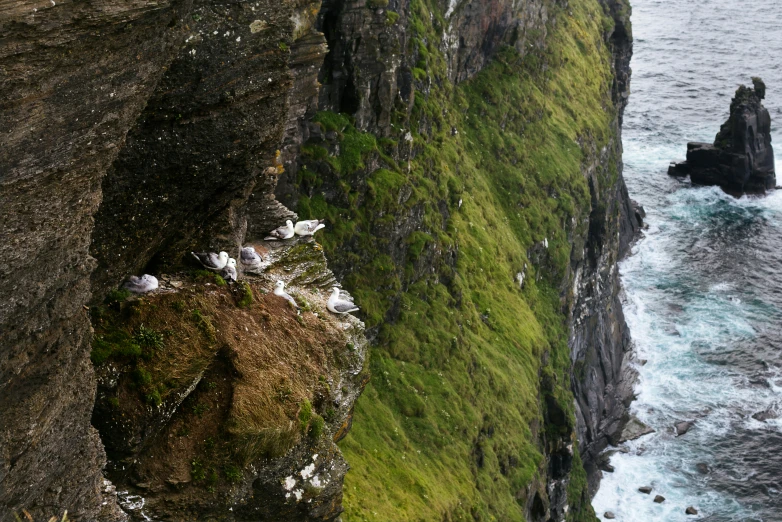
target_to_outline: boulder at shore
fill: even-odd
[[[673,176],[690,176],[692,183],[703,185],[719,185],[730,193],[740,195],[744,193],[762,193],[776,186],[773,149],[771,145],[771,119],[768,111],[760,101],[765,97],[766,87],[761,78],[752,78],[754,88],[749,88],[743,85],[739,87],[731,103],[729,118],[722,126],[713,144],[692,142],[687,144],[687,158],[686,162],[671,164],[668,173]]]

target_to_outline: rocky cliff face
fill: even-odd
[[[616,119],[612,125],[613,138],[608,146],[599,152],[587,170],[592,201],[589,230],[583,250],[576,244],[571,255],[572,281],[575,297],[569,316],[571,358],[573,362],[572,384],[576,402],[578,440],[589,479],[589,491],[593,496],[599,484],[599,454],[610,444],[616,444],[627,421],[627,409],[632,399],[636,373],[630,363],[631,339],[622,311],[617,263],[629,250],[643,223],[643,211],[629,197],[622,175],[622,156],[621,127],[623,114],[629,98],[630,60],[632,53],[632,36],[628,8],[625,3],[608,3],[615,25],[610,41],[614,59],[612,99],[617,109]]]
[[[351,223],[337,229],[326,244],[336,272],[358,296],[382,296],[368,311],[370,331],[385,360],[374,368],[388,376],[397,364],[401,374],[412,372],[411,365],[444,369],[447,365],[427,360],[425,343],[399,347],[395,331],[418,330],[408,312],[417,300],[442,299],[419,289],[421,285],[442,285],[456,310],[475,307],[459,282],[471,253],[460,247],[465,241],[454,231],[472,190],[440,173],[453,168],[457,178],[471,178],[470,148],[487,146],[501,156],[499,165],[479,159],[478,169],[503,169],[524,160],[507,153],[514,145],[482,140],[472,133],[462,142],[458,136],[483,123],[453,117],[449,112],[469,110],[455,101],[500,51],[525,58],[533,64],[523,71],[509,67],[504,73],[543,77],[537,85],[546,85],[548,69],[564,68],[553,50],[566,23],[560,5],[551,2],[491,3],[398,2],[376,3],[325,1],[318,22],[330,46],[320,77],[324,84],[317,104],[309,112],[322,111],[300,136],[302,154],[292,155],[277,190],[278,198],[304,215],[331,215]],[[600,131],[580,129],[577,141],[582,151],[578,171],[587,185],[586,215],[565,222],[569,263],[554,260],[543,230],[527,246],[525,258],[512,274],[518,284],[547,279],[559,290],[561,313],[568,317],[569,379],[575,399],[575,412],[557,402],[562,384],[543,376],[536,385],[541,395],[543,418],[533,438],[545,457],[535,480],[517,494],[528,520],[558,520],[579,509],[577,467],[572,444],[575,433],[587,473],[585,490],[593,494],[599,481],[598,455],[611,441],[615,442],[625,421],[635,376],[629,364],[630,339],[621,309],[617,263],[641,226],[641,212],[630,202],[621,174],[621,121],[628,98],[632,47],[629,6],[623,2],[603,2],[602,33],[610,58],[608,83],[600,88],[611,115]],[[536,121],[546,121],[548,111],[527,98],[523,125],[513,126],[512,98],[484,89],[478,94],[498,111],[502,131],[533,134]],[[472,455],[479,455],[471,472],[477,482],[487,466],[485,454],[500,445],[495,421],[477,430]],[[379,385],[377,402],[393,411],[397,404],[384,393],[404,402],[389,376]],[[402,431],[407,417],[437,416],[438,411],[417,411],[399,407],[400,422],[386,427]],[[348,457],[363,458],[373,438],[360,432]],[[513,464],[498,454],[499,476],[512,476]],[[447,191],[428,186],[423,197],[417,187],[427,186],[418,176],[448,185]],[[495,182],[510,193],[528,188],[507,179]],[[351,503],[366,510],[377,506],[348,491]],[[450,162],[448,144],[455,141],[467,151]],[[421,390],[414,379],[399,378],[400,383]],[[367,481],[393,479],[370,472]],[[481,513],[481,500],[473,500],[472,513]],[[455,517],[461,508],[449,506],[443,511]],[[544,197],[557,197],[557,189],[549,186]],[[348,113],[353,120],[333,117],[332,112]],[[488,107],[475,116],[491,119]],[[475,415],[491,416],[480,404]],[[353,479],[352,486],[362,488],[364,479]],[[367,459],[363,466],[376,467],[377,460]],[[553,88],[548,102],[559,104]],[[396,454],[411,448],[399,443]],[[480,317],[491,326],[488,311]],[[521,226],[534,227],[532,217]],[[453,331],[459,341],[464,329]],[[513,62],[504,53],[500,61]],[[469,389],[478,396],[478,385]]]
[[[288,329],[324,328],[332,342],[307,342],[302,332],[288,339],[319,361],[301,362],[302,380],[270,391],[248,377],[248,365],[272,364],[268,349],[246,349],[280,311],[264,296],[269,280],[251,281],[250,292],[260,309],[244,310],[243,290],[209,286],[184,262],[190,249],[236,250],[288,217],[327,217],[328,227],[321,238],[335,275],[357,297],[372,340],[375,381],[358,407],[354,434],[342,444],[355,471],[345,491],[348,517],[369,510],[390,516],[404,506],[417,516],[543,520],[590,519],[587,479],[595,490],[595,458],[620,427],[632,380],[625,363],[630,340],[621,313],[616,263],[640,224],[621,178],[621,116],[627,100],[631,46],[628,8],[624,0],[532,1],[308,0],[213,3],[185,0],[160,3],[15,5],[1,14],[3,79],[3,176],[0,180],[1,291],[12,297],[0,305],[0,393],[0,503],[3,520],[24,509],[39,519],[68,510],[74,519],[123,519],[112,485],[103,481],[104,444],[110,459],[107,476],[119,486],[125,511],[179,519],[196,512],[227,519],[335,519],[342,510],[342,483],[347,467],[335,445],[352,425],[354,401],[364,385],[362,332],[350,334],[308,312]],[[236,409],[243,395],[280,409],[273,418],[293,425],[282,453],[267,444],[248,459],[236,457],[248,412]],[[270,271],[283,278],[300,277],[301,296],[315,307],[332,277],[319,253],[303,254],[297,254]],[[104,296],[131,273],[167,273],[162,294],[141,301],[104,303]],[[181,338],[198,346],[181,361]],[[374,494],[372,485],[382,482],[395,498]]]
[[[274,201],[273,190],[281,170],[279,155],[298,66],[318,58],[323,46],[310,38],[317,2],[241,2],[225,4],[141,1],[120,7],[99,2],[88,5],[20,2],[3,10],[0,21],[5,37],[1,57],[4,74],[2,185],[0,189],[3,264],[0,287],[7,296],[0,312],[2,355],[0,362],[0,439],[3,449],[0,471],[0,503],[3,521],[25,510],[38,519],[67,511],[74,520],[126,518],[118,508],[113,487],[101,476],[106,457],[97,431],[89,425],[97,386],[90,359],[92,330],[86,305],[91,299],[97,303],[131,273],[177,271],[189,249],[236,249],[246,236],[248,217],[257,230],[266,230],[295,215]],[[291,56],[290,45],[307,40],[310,56]],[[327,512],[326,519],[339,512],[339,501]]]
[[[108,518],[117,513],[115,499],[103,497],[103,450],[96,431],[90,427],[89,419],[95,394],[95,381],[89,360],[90,324],[83,306],[90,297],[89,277],[96,263],[89,253],[93,220],[101,199],[100,181],[123,146],[124,139],[182,42],[187,2],[136,2],[116,5],[110,2],[72,3],[14,2],[3,7],[0,22],[4,38],[0,58],[3,70],[2,135],[0,194],[0,248],[4,261],[0,270],[0,292],[7,297],[0,306],[0,393],[4,399],[0,403],[0,502],[3,520],[10,518],[9,510],[26,509],[36,517],[52,516],[64,508],[89,519]]]

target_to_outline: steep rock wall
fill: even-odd
[[[115,3],[98,1],[86,3],[22,2],[6,3],[0,10],[0,43],[2,147],[0,153],[0,250],[4,260],[0,269],[0,293],[6,297],[0,305],[0,462],[0,519],[10,519],[10,511],[26,509],[37,518],[48,518],[65,508],[88,519],[110,518],[117,513],[115,501],[109,496],[104,505],[101,469],[105,458],[97,434],[88,424],[95,393],[95,381],[89,360],[90,324],[83,306],[90,297],[89,276],[96,262],[88,253],[94,214],[101,200],[100,181],[123,145],[124,138],[180,44],[185,30],[181,15],[190,8],[188,1]]]

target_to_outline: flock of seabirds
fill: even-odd
[[[191,253],[203,267],[211,271],[218,272],[227,282],[236,282],[238,277],[236,259],[229,257],[228,252],[222,251],[218,253],[210,252]],[[323,220],[309,220],[299,221],[294,225],[291,220],[287,220],[286,224],[271,231],[263,240],[270,241],[287,240],[297,236],[312,236],[319,230],[325,227]],[[134,275],[122,286],[134,294],[143,294],[157,289],[159,284],[156,276],[145,274],[140,277]],[[239,258],[243,271],[248,272],[260,272],[263,259],[253,246],[242,247]],[[328,310],[336,314],[345,314],[360,310],[354,303],[340,297],[340,288],[335,286],[327,303]],[[279,279],[275,285],[274,294],[285,299],[298,310],[298,304],[285,290],[285,283]]]

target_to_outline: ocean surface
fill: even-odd
[[[624,125],[625,176],[631,196],[646,208],[648,228],[620,269],[626,296],[625,311],[639,359],[640,380],[632,412],[657,432],[628,444],[610,458],[616,472],[606,473],[593,504],[600,519],[609,510],[624,522],[704,520],[713,521],[782,521],[782,419],[754,420],[752,414],[775,409],[782,415],[782,189],[763,197],[732,198],[717,188],[694,187],[665,175],[669,161],[684,159],[687,141],[712,141],[728,113],[730,100],[740,82],[751,86],[750,76],[761,76],[769,86],[765,105],[771,113],[779,185],[782,181],[782,8],[781,0],[632,0],[635,41],[631,98]],[[672,427],[681,420],[695,420],[692,430],[677,438]],[[642,485],[655,488],[650,496],[637,491]],[[684,515],[688,505],[697,508],[699,516]],[[652,502],[656,493],[667,498],[661,505]]]

